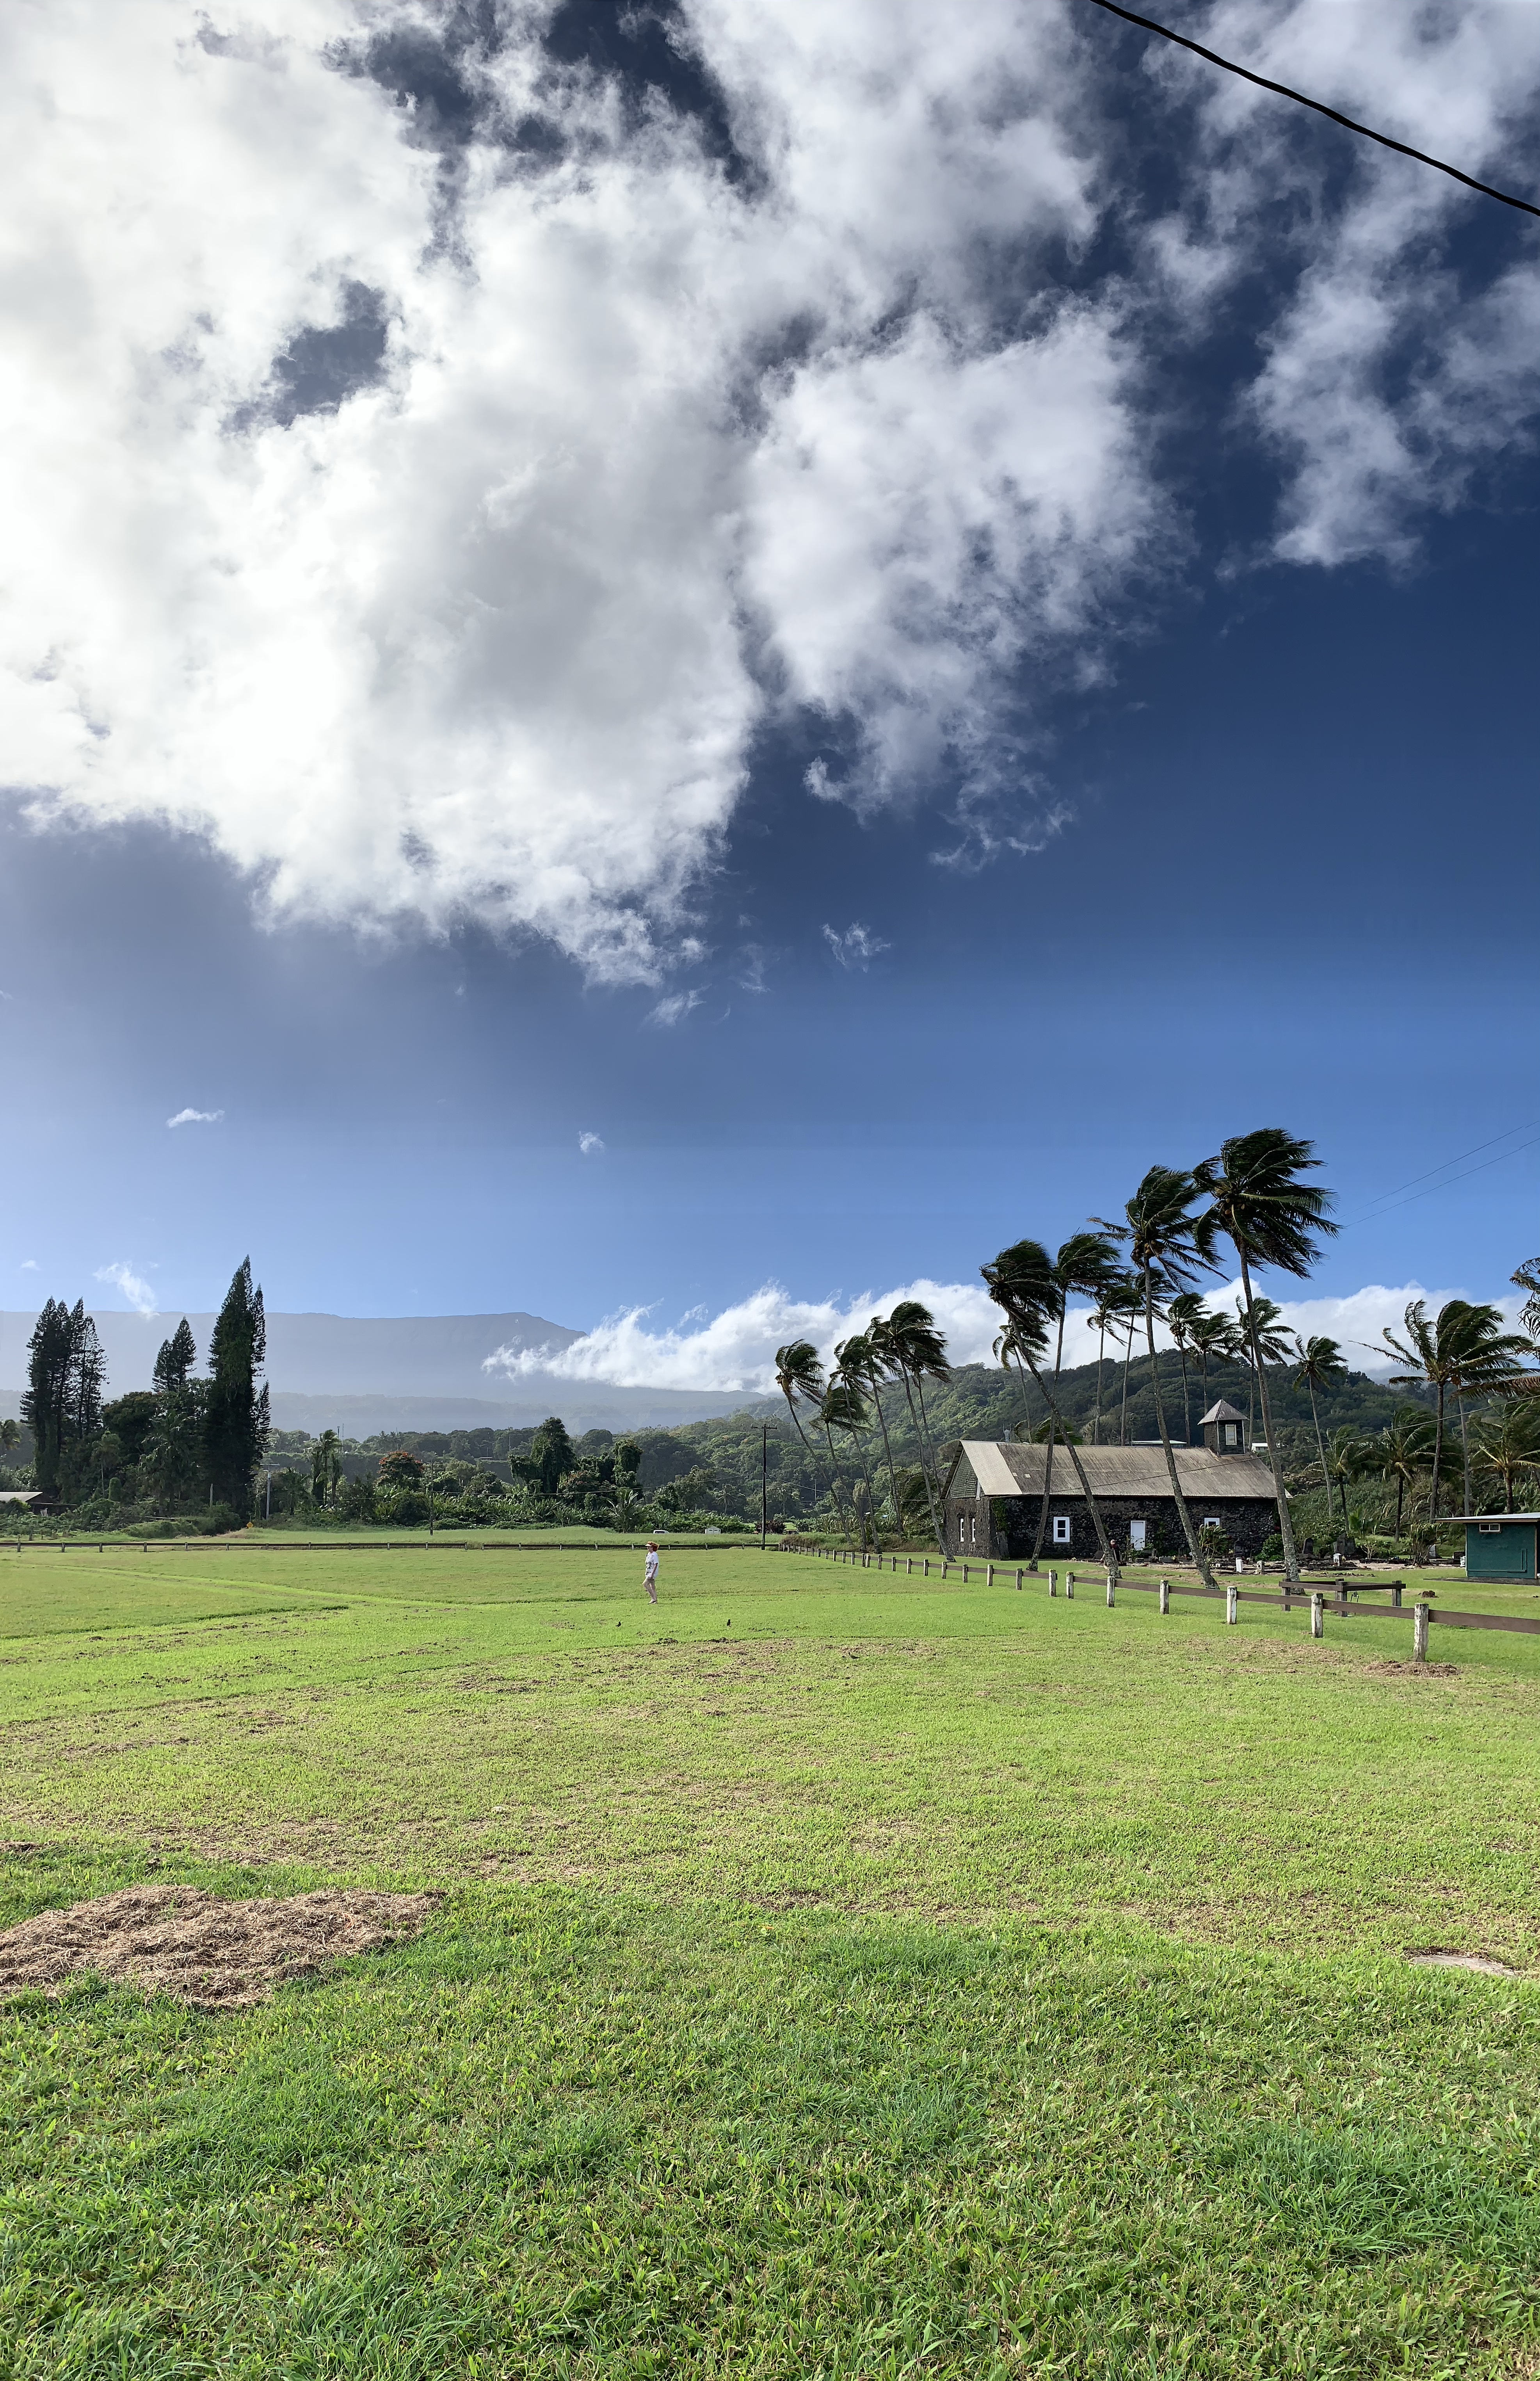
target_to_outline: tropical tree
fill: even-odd
[[[1064,1440],[1095,1531],[1104,1564],[1116,1581],[1118,1570],[1115,1552],[1076,1446],[1066,1437],[1065,1425],[1051,1390],[1045,1383],[1038,1361],[1046,1352],[1057,1295],[1053,1278],[1053,1264],[1044,1244],[1023,1239],[1003,1251],[981,1271],[991,1297],[1008,1318],[1010,1352],[1030,1371],[1060,1440]]]
[[[1395,1535],[1400,1538],[1404,1499],[1424,1472],[1434,1446],[1434,1422],[1422,1408],[1403,1405],[1373,1443],[1380,1479],[1396,1487]]]
[[[1192,1343],[1192,1326],[1205,1312],[1201,1293],[1189,1289],[1167,1299],[1165,1310],[1167,1325],[1180,1360],[1183,1386],[1184,1444],[1191,1446],[1192,1442],[1188,1351]]]
[[[1387,1329],[1382,1335],[1387,1353],[1410,1369],[1391,1377],[1391,1385],[1431,1387],[1436,1397],[1436,1427],[1429,1509],[1430,1522],[1436,1524],[1447,1399],[1454,1392],[1461,1419],[1466,1510],[1470,1509],[1469,1448],[1464,1425],[1464,1396],[1496,1390],[1513,1374],[1516,1355],[1525,1350],[1526,1342],[1501,1330],[1503,1317],[1494,1305],[1450,1300],[1430,1320],[1424,1300],[1418,1299],[1405,1308],[1400,1338]]]
[[[1156,1420],[1173,1497],[1192,1559],[1207,1587],[1216,1582],[1185,1499],[1166,1419],[1155,1339],[1157,1300],[1181,1292],[1200,1268],[1212,1267],[1211,1234],[1206,1216],[1195,1217],[1192,1211],[1200,1194],[1192,1174],[1155,1164],[1149,1168],[1124,1210],[1126,1222],[1119,1227],[1141,1290]]]
[[[1281,1309],[1266,1296],[1257,1295],[1253,1301],[1253,1329],[1248,1336],[1242,1313],[1238,1303],[1235,1347],[1246,1363],[1249,1386],[1248,1447],[1254,1435],[1254,1416],[1259,1375],[1251,1360],[1250,1349],[1253,1340],[1264,1370],[1268,1362],[1283,1364],[1294,1355],[1295,1337],[1283,1325]]]
[[[1055,1335],[1052,1385],[1056,1400],[1062,1366],[1062,1355],[1069,1299],[1076,1293],[1099,1300],[1108,1289],[1120,1288],[1127,1283],[1118,1263],[1114,1239],[1108,1227],[1103,1226],[1096,1229],[1076,1233],[1061,1244],[1048,1269],[1053,1307],[1051,1321]],[[1055,1432],[1050,1414],[1044,1491],[1029,1567],[1035,1572],[1040,1566],[1053,1482]]]
[[[1209,1363],[1229,1361],[1236,1352],[1239,1336],[1234,1319],[1221,1312],[1205,1309],[1200,1306],[1187,1325],[1188,1337],[1200,1362],[1202,1385],[1201,1394],[1204,1412],[1209,1407]]]
[[[902,1377],[902,1366],[886,1318],[873,1317],[864,1335],[866,1352],[866,1378],[871,1389],[873,1404],[884,1444],[896,1529],[902,1534],[901,1503],[896,1466],[884,1403],[884,1389],[894,1380]]]
[[[1532,1343],[1540,1349],[1540,1257],[1522,1263],[1510,1277],[1513,1286],[1526,1291],[1526,1301],[1521,1312],[1520,1320]]]
[[[338,1433],[329,1427],[321,1434],[312,1448],[312,1496],[317,1507],[326,1508],[335,1502],[336,1484],[341,1472]]]
[[[861,1436],[870,1425],[863,1391],[863,1375],[859,1366],[847,1373],[843,1363],[843,1347],[836,1346],[837,1370],[830,1377],[819,1410],[819,1420],[828,1440],[831,1461],[835,1460],[833,1434],[838,1430],[851,1444],[862,1470],[866,1490],[865,1510],[871,1512],[875,1537],[875,1504]],[[865,1513],[861,1518],[862,1545],[865,1542]]]
[[[1255,1367],[1289,1581],[1298,1582],[1299,1566],[1282,1469],[1281,1452],[1272,1424],[1265,1372],[1255,1332],[1252,1267],[1264,1266],[1302,1278],[1319,1255],[1319,1238],[1338,1228],[1326,1215],[1331,1194],[1302,1178],[1318,1166],[1312,1144],[1274,1127],[1226,1140],[1218,1154],[1194,1169],[1198,1190],[1213,1202],[1204,1230],[1229,1238],[1241,1264],[1244,1322]]]
[[[1326,1472],[1329,1519],[1331,1488],[1334,1483],[1340,1491],[1344,1534],[1350,1528],[1346,1493],[1347,1484],[1362,1475],[1372,1458],[1372,1445],[1350,1425],[1341,1425],[1332,1435],[1326,1447],[1325,1468]]]
[[[0,1450],[8,1455],[16,1448],[19,1438],[18,1422],[7,1416],[0,1423]]]
[[[1326,1336],[1313,1336],[1307,1339],[1295,1336],[1292,1348],[1299,1362],[1293,1376],[1295,1387],[1304,1386],[1308,1389],[1314,1427],[1324,1482],[1326,1477],[1326,1455],[1317,1406],[1317,1391],[1338,1386],[1348,1378],[1348,1369],[1338,1342]]]
[[[776,1382],[786,1400],[797,1435],[813,1462],[813,1451],[802,1425],[799,1406],[804,1404],[822,1420],[822,1407],[828,1384],[815,1346],[804,1339],[779,1348],[776,1355]],[[854,1532],[847,1518],[842,1485],[831,1439],[825,1427],[835,1505],[847,1537],[853,1546]]]
[[[1129,1287],[1124,1276],[1118,1274],[1107,1281],[1096,1294],[1090,1319],[1098,1335],[1097,1374],[1093,1443],[1099,1444],[1102,1413],[1106,1337],[1109,1328],[1116,1328],[1128,1307]]]
[[[945,1382],[950,1375],[944,1337],[936,1330],[933,1314],[919,1301],[904,1300],[895,1307],[887,1319],[888,1343],[902,1379],[913,1421],[917,1405],[917,1431],[930,1520],[939,1551],[945,1556],[945,1539],[937,1496],[939,1485],[938,1468],[924,1401],[925,1379]]]
[[[1532,1476],[1540,1467],[1540,1414],[1530,1401],[1507,1400],[1499,1415],[1476,1425],[1475,1468],[1479,1472],[1500,1483],[1504,1511],[1512,1512],[1522,1509],[1515,1482]]]

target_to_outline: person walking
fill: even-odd
[[[659,1567],[659,1553],[656,1540],[649,1540],[645,1557],[644,1579],[649,1600],[654,1606],[657,1603],[657,1581]]]

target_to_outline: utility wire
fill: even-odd
[[[1396,1199],[1402,1192],[1411,1190],[1420,1184],[1431,1181],[1434,1176],[1446,1172],[1450,1166],[1462,1164],[1468,1158],[1482,1154],[1486,1150],[1496,1148],[1499,1142],[1512,1139],[1515,1133],[1540,1130],[1540,1119],[1534,1119],[1521,1127],[1511,1128],[1450,1160],[1446,1161],[1385,1193],[1371,1202],[1366,1215],[1353,1220],[1365,1221],[1367,1215],[1386,1202]]]
[[[1466,1168],[1464,1173],[1453,1176],[1445,1183],[1431,1184],[1427,1188],[1412,1190],[1408,1197],[1395,1199],[1390,1206],[1375,1210],[1351,1220],[1338,1228],[1347,1229],[1369,1220],[1382,1220],[1384,1215],[1403,1205],[1433,1193],[1435,1190],[1448,1189],[1457,1182],[1540,1144],[1540,1135],[1536,1135],[1534,1139],[1520,1143],[1517,1148],[1500,1153],[1498,1156],[1483,1160],[1481,1165]]]
[[[1540,206],[1484,183],[1457,167],[1375,130],[1293,89],[1254,72],[1155,21],[1117,4],[1117,0],[1093,0],[1093,4],[1141,29],[1152,32],[1262,89],[1288,98],[1324,116],[1351,131],[1448,175],[1468,188],[1531,215],[1540,218]]]

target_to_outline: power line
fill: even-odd
[[[1496,1157],[1485,1159],[1480,1166],[1468,1167],[1464,1173],[1451,1177],[1448,1182],[1430,1184],[1427,1188],[1412,1190],[1407,1198],[1393,1198],[1390,1205],[1373,1209],[1340,1227],[1345,1229],[1370,1220],[1379,1220],[1400,1206],[1432,1194],[1435,1190],[1442,1190],[1540,1144],[1540,1133],[1532,1140],[1520,1143],[1517,1148],[1502,1152]],[[1460,1160],[1447,1162],[1453,1165]]]
[[[1367,1220],[1367,1215],[1386,1201],[1396,1199],[1402,1191],[1409,1191],[1420,1184],[1430,1181],[1434,1176],[1447,1171],[1449,1166],[1461,1164],[1467,1159],[1497,1146],[1499,1142],[1509,1140],[1518,1132],[1540,1130],[1540,1119],[1534,1119],[1521,1127],[1511,1128],[1466,1152],[1458,1154],[1455,1157],[1441,1164],[1376,1197],[1363,1217],[1351,1219],[1355,1222]],[[1509,1152],[1504,1154],[1513,1154],[1517,1152]]]
[[[1305,106],[1357,134],[1445,174],[1475,191],[1539,218],[1540,206],[1484,183],[1458,168],[1351,118],[1321,102],[1223,57],[1192,39],[1118,4],[1118,0],[1093,0],[1093,4],[1143,30],[1155,34],[1258,87]]]

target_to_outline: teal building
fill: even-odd
[[[1537,1579],[1537,1533],[1540,1530],[1540,1513],[1456,1517],[1464,1523],[1466,1545],[1465,1568],[1468,1579],[1501,1582],[1532,1581]]]

